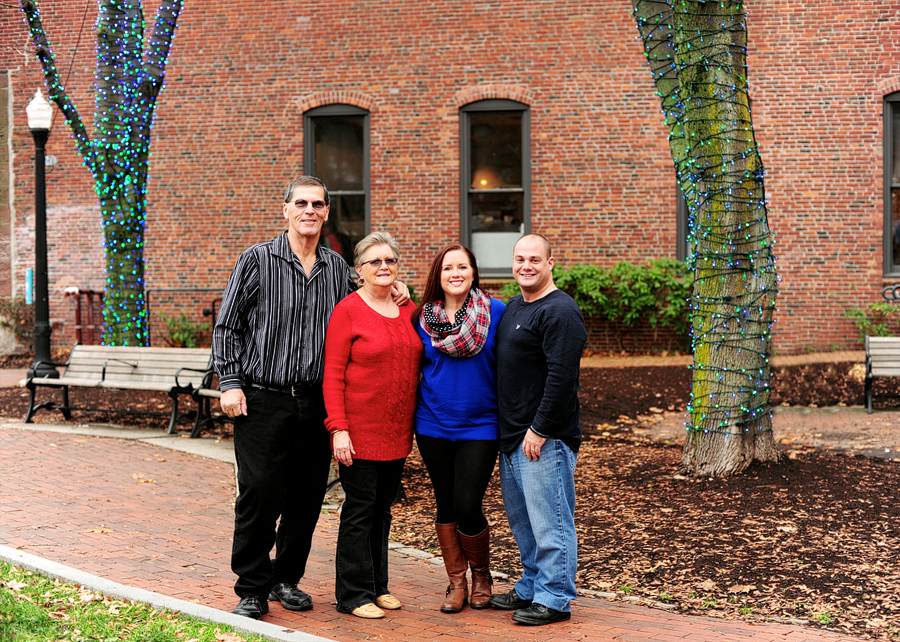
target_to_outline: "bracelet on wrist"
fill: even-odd
[[[539,432],[532,427],[534,426],[530,426],[529,429],[530,430],[535,434],[540,437],[545,439],[549,438],[549,435],[545,435]]]

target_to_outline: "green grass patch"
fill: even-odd
[[[160,611],[142,603],[112,598],[83,587],[49,579],[31,571],[0,561],[0,642],[260,642],[264,642],[267,638],[236,633],[229,627],[193,619],[168,610]]]
[[[833,623],[833,614],[829,612],[821,612],[813,615],[811,619],[825,626],[829,625]]]

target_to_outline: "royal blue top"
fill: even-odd
[[[506,305],[500,300],[491,298],[491,319],[486,342],[480,353],[471,357],[452,357],[432,346],[431,340],[417,321],[416,328],[423,343],[422,373],[415,419],[415,429],[418,434],[455,441],[478,440],[497,440],[499,435],[498,402],[496,387],[496,357],[495,338],[498,325]]]

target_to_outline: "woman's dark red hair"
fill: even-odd
[[[480,288],[479,275],[476,258],[470,249],[458,243],[454,243],[446,246],[439,251],[432,263],[429,270],[424,291],[420,302],[415,309],[412,316],[413,322],[417,323],[425,304],[437,301],[445,302],[445,295],[441,285],[441,272],[444,258],[451,251],[463,251],[467,256],[473,270],[473,288]]]

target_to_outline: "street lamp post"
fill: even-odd
[[[28,125],[35,142],[35,269],[34,286],[35,290],[34,303],[35,308],[34,337],[35,360],[29,372],[29,376],[59,378],[59,373],[52,364],[52,358],[50,350],[51,328],[49,320],[49,301],[45,167],[45,145],[49,136],[52,120],[52,108],[39,89],[26,108]]]

